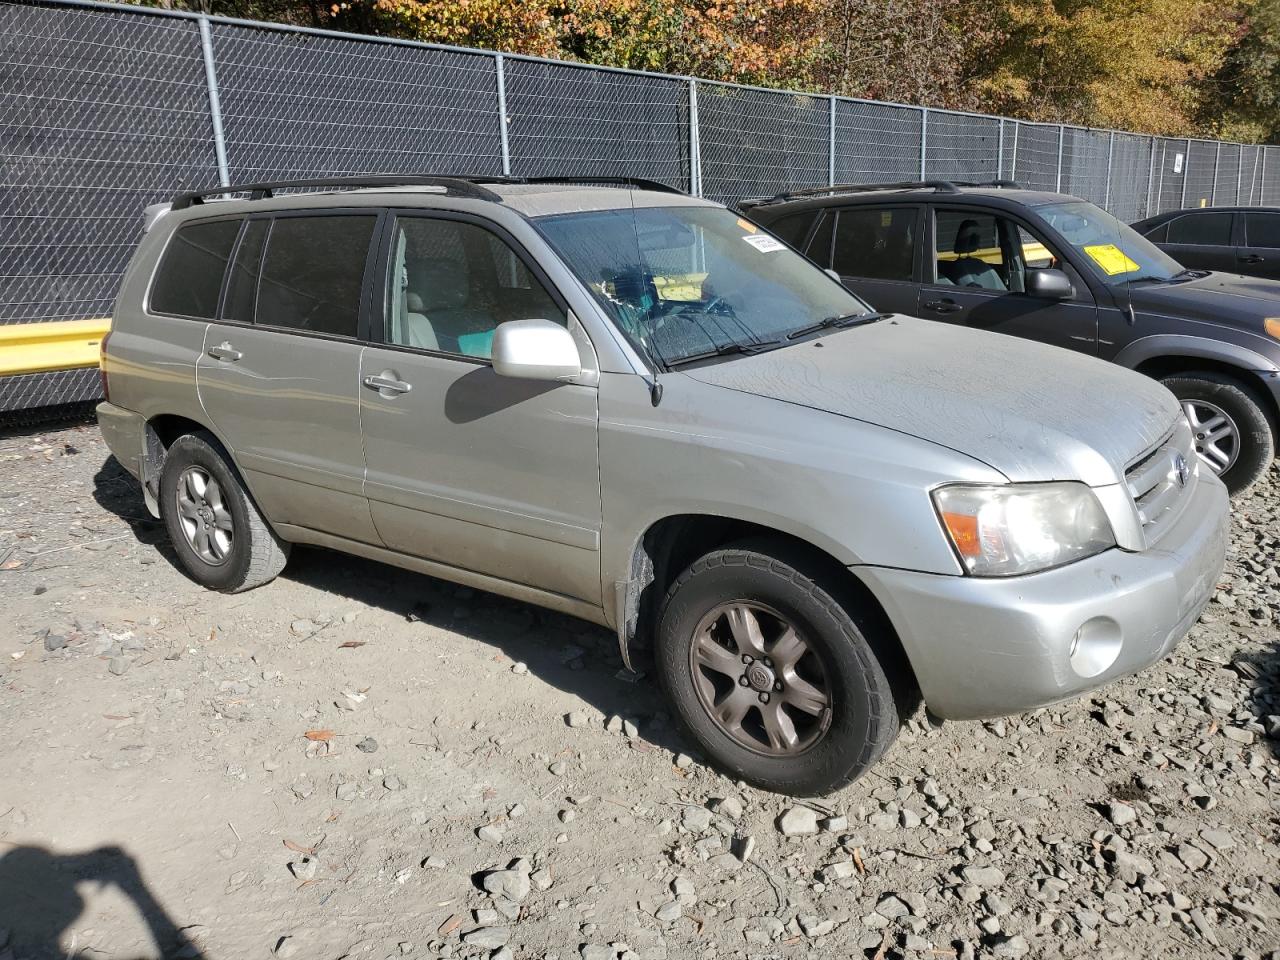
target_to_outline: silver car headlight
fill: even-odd
[[[967,571],[972,575],[993,577],[1025,574],[1058,566],[1096,554],[1116,545],[1111,525],[1097,497],[1087,485],[1076,481],[1024,484],[992,485],[955,484],[934,489],[932,496],[942,524]]]

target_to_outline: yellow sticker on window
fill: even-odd
[[[1100,266],[1107,275],[1112,276],[1139,270],[1139,265],[1128,257],[1120,248],[1113,244],[1085,245],[1082,250]]]
[[[891,227],[893,222],[893,211],[882,211],[880,217],[880,223],[881,227]]]
[[[736,223],[745,231],[750,234],[756,233],[758,228],[751,222],[745,219],[739,218]]]

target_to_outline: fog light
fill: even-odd
[[[1069,658],[1072,668],[1079,676],[1087,678],[1097,676],[1112,666],[1118,657],[1122,646],[1122,632],[1118,623],[1107,617],[1097,617],[1085,622],[1072,638],[1069,649]]]

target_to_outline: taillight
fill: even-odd
[[[106,356],[107,346],[110,335],[110,330],[102,338],[100,344],[100,361],[99,365],[101,392],[104,400],[109,401],[109,384],[106,366]]]

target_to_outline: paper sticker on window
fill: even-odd
[[[736,222],[743,230],[750,234],[756,233],[758,228],[749,221],[739,217]]]
[[[742,239],[747,242],[761,252],[773,252],[785,248],[784,244],[773,237],[762,234],[744,236]]]
[[[1112,276],[1139,270],[1139,265],[1128,257],[1120,248],[1113,244],[1083,246],[1083,250],[1089,256],[1100,266],[1107,275]]]
[[[893,222],[893,211],[882,211],[880,215],[880,227],[891,227]]]

